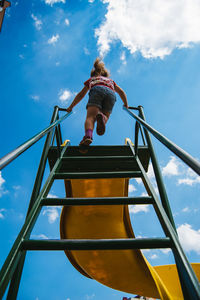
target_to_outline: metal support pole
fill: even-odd
[[[56,141],[57,145],[57,149],[58,157],[60,157],[61,151],[61,143],[58,131],[58,127],[55,128]]]
[[[145,144],[146,146],[145,138],[144,137],[143,130],[140,124],[139,123],[139,127],[141,134],[144,146]]]
[[[174,221],[169,202],[165,187],[163,180],[162,175],[156,156],[153,145],[151,139],[151,138],[147,130],[145,128],[144,131],[149,149],[150,153],[150,155],[154,171],[160,196],[162,203],[162,204],[171,223],[175,230],[176,230],[175,222]],[[139,114],[141,118],[145,121],[145,117],[144,115],[142,106],[139,106]]]
[[[21,246],[23,241],[27,239],[30,235],[33,227],[42,208],[41,203],[42,198],[48,197],[47,196],[54,180],[54,174],[57,167],[59,163],[58,159],[48,177],[40,194],[37,198],[33,206],[30,211],[26,220],[13,246],[0,272],[0,298],[3,296],[5,291],[14,271],[15,271],[16,266],[21,256],[22,250]],[[61,154],[61,158],[63,156],[69,144],[69,142],[68,142],[63,149]]]
[[[199,173],[199,169],[198,164],[192,157],[177,146],[171,142],[159,133],[145,122],[145,118],[142,106],[139,106],[139,113],[140,119],[136,115],[129,112],[135,119],[139,121],[141,125],[143,125],[146,138],[149,148],[153,167],[161,199],[163,207],[176,233],[176,228],[169,203],[167,195],[163,181],[162,176],[160,169],[154,150],[150,135],[149,136],[148,130],[166,146],[171,150],[173,149],[175,154],[180,154],[179,157],[189,164],[195,170]],[[200,299],[200,295],[199,286],[197,282],[196,276],[186,258],[181,247],[178,251],[177,247],[173,249],[173,251],[179,275],[180,281],[185,299]],[[190,289],[193,289],[194,296],[190,291]],[[180,255],[180,249],[182,253]]]
[[[140,123],[136,122],[135,127],[135,155],[138,155],[138,140],[139,128],[139,124]]]
[[[180,243],[176,232],[171,223],[171,221],[168,217],[155,192],[138,157],[136,155],[136,160],[141,171],[143,175],[143,179],[150,190],[151,194],[155,201],[154,207],[163,229],[167,237],[170,237],[173,245],[172,248],[176,262],[183,294],[185,300],[200,300],[200,288],[198,280],[192,268],[185,255]],[[134,156],[135,154],[134,149],[130,142],[128,141],[130,148]]]
[[[50,131],[47,135],[42,154],[34,185],[27,213],[26,220],[29,213],[35,202],[35,201],[39,194],[41,187],[45,168],[49,149],[51,142],[53,131]],[[22,273],[26,255],[26,251],[23,251],[21,257],[13,274],[10,284],[7,296],[7,300],[12,299],[16,299],[17,297],[18,292]],[[57,119],[58,113],[58,106],[55,106],[50,124],[54,123]]]
[[[153,167],[156,179],[159,192],[163,207],[176,233],[176,228],[175,224],[171,210],[169,203],[168,198],[163,180],[161,171],[159,166],[151,139],[147,129],[145,127],[144,130],[151,157]],[[185,269],[187,269],[183,267],[183,262],[180,258],[180,253],[179,253],[175,250],[173,250],[174,256],[177,266],[180,281],[185,299],[191,299],[189,294],[189,289],[186,285],[185,278],[188,278],[188,274],[184,275],[182,275],[186,272]],[[139,106],[139,116],[146,122],[142,106]],[[195,275],[195,274],[191,275],[190,273],[190,283]],[[191,273],[193,271],[192,268],[189,272]]]

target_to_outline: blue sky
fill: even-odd
[[[143,105],[147,121],[154,127],[197,159],[200,159],[199,153],[200,145],[198,130],[200,125],[199,117],[200,105],[199,97],[200,81],[200,42],[199,25],[200,3],[193,0],[154,1],[96,0],[35,0],[28,1],[12,1],[12,6],[7,9],[0,37],[1,64],[0,68],[1,82],[1,116],[0,120],[1,136],[1,157],[18,146],[44,128],[49,124],[54,106],[67,107],[75,95],[83,86],[83,82],[88,79],[93,62],[98,55],[102,55],[112,77],[125,91],[131,106]],[[120,299],[128,294],[112,290],[92,280],[85,278],[74,269],[62,252],[29,252],[27,257],[19,293],[19,300],[56,300],[85,300]],[[190,262],[200,262],[200,226],[199,222],[200,204],[200,179],[178,159],[161,145],[153,139],[154,144],[163,175],[179,236]],[[0,231],[1,235],[0,264],[2,265],[24,221],[44,141],[38,143],[0,173]],[[126,137],[133,138],[134,122],[122,108],[122,103],[119,97],[104,136],[100,137],[94,134],[94,145],[111,144],[123,144]],[[163,235],[153,211],[145,206],[137,207],[131,206],[130,210],[132,222],[136,236],[150,237]],[[44,208],[32,234],[32,238],[59,238],[59,217],[61,210],[56,208]],[[63,139],[70,139],[72,145],[78,145],[84,133],[83,128],[87,95],[74,110],[74,114],[62,124]],[[173,263],[173,257],[169,251],[152,250],[143,252],[152,265]],[[141,196],[145,191],[140,181],[130,180],[130,195]],[[56,197],[64,196],[64,184],[58,181],[52,188],[50,194]],[[155,185],[150,165],[149,176]]]

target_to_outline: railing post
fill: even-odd
[[[151,138],[147,130],[144,127],[144,131],[149,149],[152,163],[156,179],[160,196],[162,204],[168,217],[171,222],[171,223],[175,230],[176,230],[176,228],[171,210],[168,199],[164,183],[163,182],[162,175],[156,156],[151,139]],[[142,106],[139,106],[139,115],[145,122],[145,118]]]
[[[146,145],[145,138],[144,137],[143,130],[141,126],[141,124],[139,124],[139,128],[141,133],[143,144]]]
[[[135,129],[135,155],[138,155],[138,140],[139,128],[139,124],[136,120]]]

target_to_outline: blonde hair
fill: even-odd
[[[94,65],[91,71],[91,77],[97,76],[101,76],[108,77],[110,76],[109,72],[105,67],[103,60],[102,62],[101,59],[98,57],[97,57],[94,63]]]

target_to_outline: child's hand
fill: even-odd
[[[66,110],[68,113],[72,111],[72,108],[69,106]]]
[[[123,107],[129,108],[128,104],[124,104]]]

